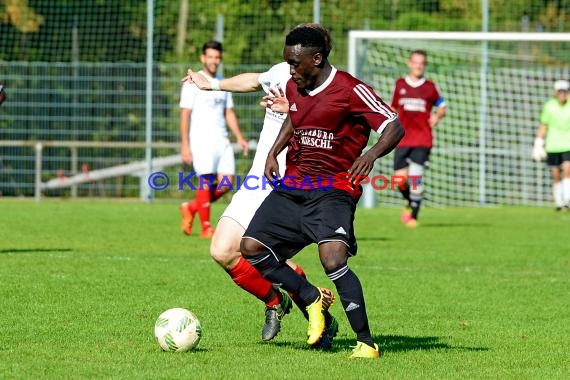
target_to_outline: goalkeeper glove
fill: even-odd
[[[535,138],[531,156],[534,161],[539,162],[545,160],[547,156],[546,152],[544,148],[544,139],[538,137],[536,138]]]

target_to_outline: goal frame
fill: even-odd
[[[481,42],[480,88],[479,133],[479,188],[478,201],[481,206],[486,205],[486,133],[488,102],[487,95],[488,47],[488,41],[539,42],[570,42],[570,33],[508,32],[438,32],[404,31],[360,30],[350,30],[348,36],[348,72],[357,77],[358,40],[377,40],[381,39],[392,40],[415,40],[454,41],[464,41]],[[374,206],[374,201],[370,199],[371,193],[365,191],[363,203],[366,207]]]

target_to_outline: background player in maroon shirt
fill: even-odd
[[[423,195],[423,177],[433,143],[432,130],[444,116],[446,112],[445,104],[435,84],[424,77],[425,68],[427,61],[427,53],[422,50],[413,50],[409,58],[408,62],[409,74],[396,80],[392,102],[392,108],[397,111],[400,120],[405,130],[406,134],[396,149],[394,163],[395,175],[407,177],[407,186],[399,188],[404,198],[408,203],[406,208],[402,213],[402,222],[411,228],[415,227]],[[434,107],[438,108],[436,112],[432,113]]]
[[[328,63],[324,36],[313,28],[295,28],[287,36],[283,56],[289,64],[292,77],[285,90],[289,101],[289,113],[267,158],[265,176],[270,179],[278,177],[279,169],[276,156],[288,146],[286,172],[281,181],[261,205],[242,238],[241,253],[269,281],[282,284],[284,289],[298,295],[306,302],[309,322],[307,343],[312,344],[319,339],[326,325],[322,310],[322,295],[320,290],[285,264],[286,260],[311,243],[318,243],[319,255],[326,274],[335,284],[348,319],[357,336],[357,344],[351,358],[378,358],[379,352],[370,332],[362,289],[359,279],[347,266],[348,257],[357,254],[353,226],[354,214],[361,187],[353,182],[355,178],[369,174],[376,159],[389,153],[405,135],[395,113],[377,96],[371,88],[346,72],[338,71]],[[377,143],[367,152],[362,154],[372,129],[382,134]],[[346,172],[350,173],[350,181],[337,176]]]

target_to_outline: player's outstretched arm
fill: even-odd
[[[185,82],[193,83],[202,90],[219,90],[231,92],[254,92],[262,89],[259,79],[260,73],[245,73],[237,75],[233,77],[223,79],[218,81],[218,80],[209,81],[206,77],[189,69],[187,75],[180,81]]]
[[[293,129],[291,121],[289,116],[287,116],[272,147],[269,152],[266,162],[264,174],[266,178],[270,181],[274,181],[276,179],[280,179],[279,172],[280,172],[277,157],[285,148],[293,135]]]
[[[398,119],[397,118],[389,123],[388,123],[377,143],[361,156],[357,158],[352,166],[348,171],[351,175],[351,181],[353,181],[360,176],[366,176],[369,174],[373,167],[375,160],[389,153],[394,149],[404,136],[405,132]]]

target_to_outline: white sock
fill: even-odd
[[[553,184],[553,196],[556,207],[562,207],[564,206],[562,186],[562,182],[558,182]]]
[[[570,178],[565,178],[561,181],[562,187],[563,201],[564,205],[569,206],[570,206]]]

